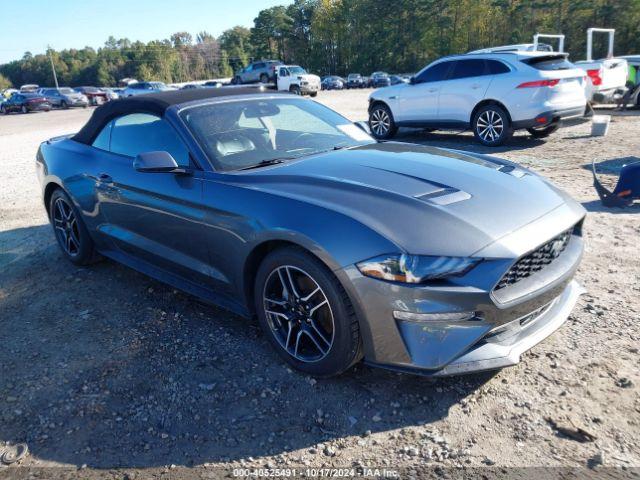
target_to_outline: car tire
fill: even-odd
[[[504,108],[494,104],[489,104],[478,109],[473,118],[472,126],[474,135],[477,141],[486,146],[497,146],[501,145],[509,139],[513,134],[513,130],[509,116]]]
[[[67,102],[63,100],[64,101],[61,101],[60,107],[63,109],[68,109],[69,107]]]
[[[0,113],[4,115],[8,115],[9,112],[8,112],[4,106],[5,105],[0,105]]]
[[[290,92],[296,95],[302,95],[302,93],[300,87],[297,85],[292,85],[289,90]]]
[[[49,216],[57,242],[65,257],[73,263],[80,266],[94,263],[99,257],[95,249],[94,244],[80,215],[67,194],[61,189],[56,189],[51,196],[49,204]]]
[[[549,136],[558,130],[560,126],[559,121],[545,127],[539,128],[527,128],[528,133],[535,138],[544,138]]]
[[[261,74],[259,78],[260,82],[260,83],[265,84],[269,83],[269,79],[268,75],[263,73],[264,74]]]
[[[396,125],[391,111],[387,105],[381,103],[373,105],[369,115],[369,126],[374,137],[382,140],[392,138],[396,133],[398,128]]]
[[[304,250],[294,247],[276,249],[265,257],[256,273],[254,302],[259,322],[270,342],[282,358],[294,368],[307,374],[322,377],[335,376],[345,371],[361,358],[359,325],[352,305],[340,282],[322,262]]]
[[[22,107],[21,105],[21,113],[25,114],[29,113],[29,111],[27,107],[23,105]]]
[[[319,92],[312,92],[308,95],[310,95],[310,97],[317,97],[318,93]]]

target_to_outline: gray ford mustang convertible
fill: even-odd
[[[76,135],[44,141],[37,154],[37,168],[45,205],[58,243],[69,261],[86,265],[102,255],[246,317],[256,315],[273,346],[285,360],[299,370],[319,376],[336,375],[363,358],[369,364],[430,375],[447,375],[498,368],[518,363],[521,354],[551,334],[564,323],[582,289],[572,280],[584,249],[581,232],[585,211],[576,202],[539,176],[512,163],[490,157],[402,143],[377,143],[363,129],[318,103],[294,95],[243,88],[221,88],[158,93],[110,102],[99,108]]]

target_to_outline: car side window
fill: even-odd
[[[467,60],[459,60],[455,61],[449,79],[461,79],[486,75],[485,68],[485,61],[481,59],[469,59]]]
[[[113,120],[105,126],[95,139],[92,144],[93,147],[103,150],[108,151],[110,150],[111,130],[112,130]]]
[[[490,74],[494,75],[495,74],[509,73],[510,69],[503,63],[499,61],[495,60],[486,60],[487,68]]]
[[[190,166],[189,152],[170,124],[165,120],[154,115],[139,113],[119,117],[112,122],[110,148],[111,152],[132,157],[136,156],[141,153],[156,151],[165,151],[171,154],[179,166]]]
[[[280,68],[280,70],[279,75],[282,76],[288,76],[288,72],[286,68]]]
[[[415,79],[415,83],[424,83],[440,81],[446,78],[450,68],[452,62],[445,61],[432,66],[424,70],[417,75]]]

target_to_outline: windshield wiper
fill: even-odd
[[[248,170],[277,164],[284,163],[284,161],[292,159],[297,157],[280,157],[278,158],[266,159],[259,162],[259,163],[237,169],[238,170]]]

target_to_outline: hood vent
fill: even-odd
[[[436,191],[414,197],[428,203],[442,206],[470,199],[471,195],[469,193],[449,187]]]

